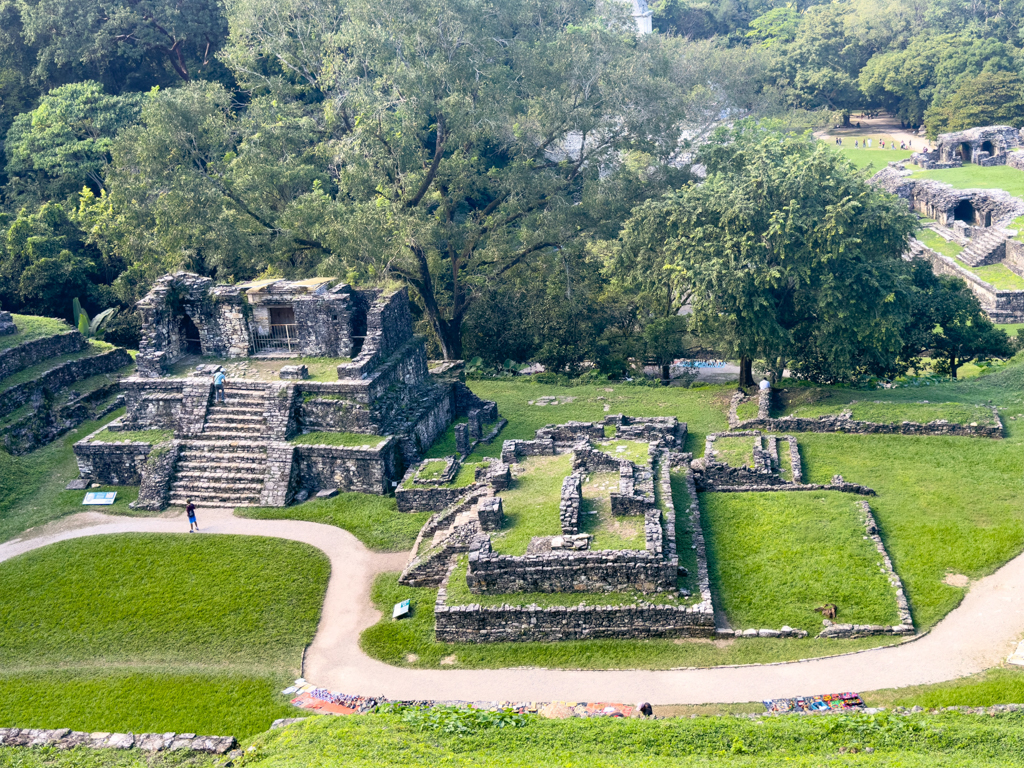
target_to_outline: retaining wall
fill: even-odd
[[[21,343],[0,352],[0,380],[48,359],[83,350],[88,344],[85,338],[76,330],[70,330],[62,333]]]

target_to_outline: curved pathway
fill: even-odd
[[[380,617],[369,601],[370,584],[378,572],[401,569],[406,555],[370,553],[350,532],[324,524],[282,520],[252,520],[234,517],[230,510],[203,510],[199,515],[202,533],[256,535],[301,541],[323,550],[331,559],[332,569],[318,632],[306,655],[305,677],[334,691],[400,699],[558,701],[648,701],[659,704],[739,702],[840,690],[862,691],[938,682],[983,671],[1004,661],[1024,631],[1024,555],[1019,556],[992,575],[974,583],[962,603],[927,635],[908,644],[817,660],[736,667],[655,671],[578,671],[534,669],[476,670],[420,670],[395,668],[367,657],[358,646],[359,634]],[[85,536],[132,532],[187,533],[183,515],[154,518],[128,518],[87,511],[28,532],[0,546],[0,561],[54,542]]]

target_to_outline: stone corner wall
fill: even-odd
[[[12,375],[48,359],[80,351],[88,346],[87,340],[76,330],[69,330],[58,334],[27,341],[4,350],[0,354],[0,380]]]
[[[182,443],[176,439],[154,445],[148,456],[142,475],[138,499],[133,505],[137,508],[153,511],[160,511],[166,507],[170,498],[171,481]]]
[[[579,533],[579,518],[582,502],[582,475],[574,472],[563,480],[560,497],[559,514],[562,533],[566,535],[575,535]]]

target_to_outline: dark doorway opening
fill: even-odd
[[[279,325],[295,325],[295,317],[294,308],[289,305],[284,307],[271,307],[269,311],[270,313],[270,322],[272,326]]]
[[[961,158],[964,163],[970,163],[972,158],[972,152],[971,147],[969,143],[963,142],[960,147],[960,154]]]
[[[352,348],[351,356],[354,360],[361,352],[365,340],[367,329],[367,311],[365,306],[360,305],[355,307],[350,317],[350,321]]]
[[[990,156],[994,155],[994,148],[992,142],[987,140],[982,143],[980,148],[982,151],[987,152]]]
[[[973,225],[975,221],[975,211],[970,200],[965,199],[958,202],[953,212],[953,219],[961,221]]]
[[[184,355],[202,355],[202,350],[201,337],[197,327],[191,318],[187,315],[182,315],[179,320],[179,334],[181,350]]]

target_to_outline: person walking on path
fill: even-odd
[[[225,388],[224,390],[226,378],[223,371],[218,371],[214,378],[215,397],[215,401],[218,402],[226,403]]]
[[[186,500],[186,511],[190,527],[189,532],[198,532],[199,530],[196,518],[196,507],[190,500]]]

